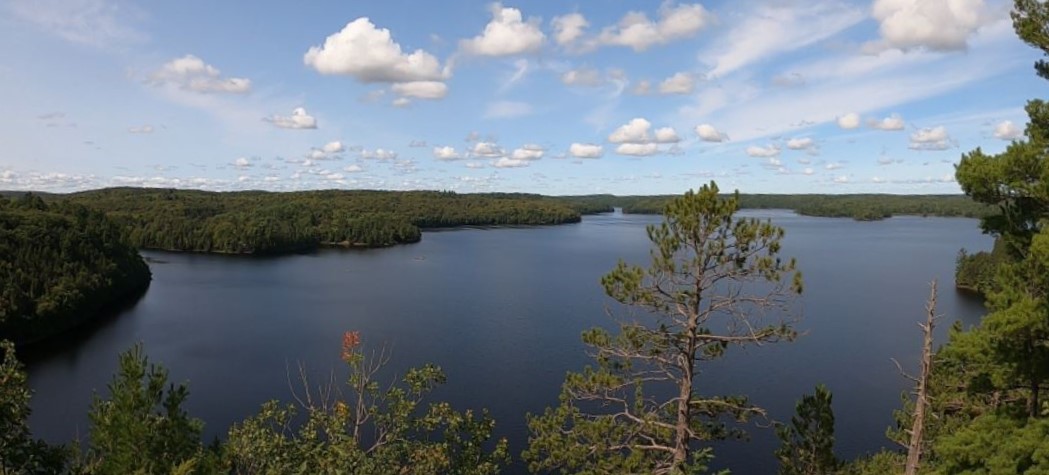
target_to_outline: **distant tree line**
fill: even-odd
[[[114,188],[73,194],[58,198],[104,212],[124,229],[126,238],[135,246],[148,249],[246,254],[269,254],[310,250],[322,246],[347,246],[378,247],[420,241],[421,229],[462,226],[561,224],[580,221],[580,213],[565,204],[531,195],[462,195],[450,192],[338,191],[334,190],[275,193],[256,191],[219,193],[189,190]]]
[[[0,338],[21,342],[33,341],[64,330],[87,320],[99,311],[145,289],[151,280],[149,268],[134,248],[121,239],[122,229],[112,223],[102,213],[71,203],[46,203],[38,196],[26,195],[13,201],[0,198]]]
[[[911,215],[979,218],[989,215],[993,210],[989,205],[976,202],[963,195],[902,195],[868,194],[832,195],[810,194],[784,195],[771,194],[740,194],[740,209],[789,209],[803,215],[825,217],[845,217],[861,220],[875,220],[887,218],[896,215]],[[637,198],[624,203],[623,212],[642,214],[659,214],[672,197],[657,196]]]

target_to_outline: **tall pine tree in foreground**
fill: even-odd
[[[601,280],[607,294],[628,307],[617,317],[618,333],[598,327],[583,333],[583,340],[590,348],[596,365],[566,376],[558,406],[529,417],[530,445],[523,455],[532,471],[557,471],[567,473],[639,473],[678,474],[703,472],[714,454],[705,442],[729,438],[742,434],[735,424],[765,413],[741,396],[712,396],[699,391],[699,364],[724,356],[730,347],[792,340],[797,335],[791,325],[790,308],[803,283],[793,261],[779,257],[783,230],[767,221],[733,217],[739,206],[739,194],[722,198],[713,182],[668,203],[662,224],[646,229],[652,245],[651,262],[647,268],[621,263]]]

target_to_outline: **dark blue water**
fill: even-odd
[[[433,361],[446,371],[449,383],[434,394],[461,409],[488,407],[496,419],[498,434],[509,438],[516,456],[528,437],[523,415],[556,403],[564,373],[588,364],[579,336],[586,327],[610,324],[605,308],[618,309],[603,293],[598,281],[620,259],[645,264],[649,247],[643,226],[659,221],[657,216],[609,215],[586,217],[582,223],[552,227],[476,229],[426,233],[418,244],[376,250],[336,251],[265,259],[147,252],[155,280],[139,303],[77,337],[62,339],[26,355],[34,395],[31,427],[36,435],[59,443],[87,434],[86,413],[93,394],[105,392],[120,352],[141,341],[151,358],[167,367],[173,380],[189,382],[188,412],[205,420],[208,437],[224,435],[229,424],[253,414],[268,399],[290,399],[289,377],[302,361],[317,381],[337,367],[342,332],[359,329],[366,343],[392,346],[391,373],[402,373],[408,367]],[[770,217],[787,231],[783,255],[796,257],[806,280],[806,292],[800,300],[802,337],[796,342],[731,351],[725,359],[703,367],[698,386],[704,394],[748,394],[778,419],[789,419],[796,400],[821,382],[834,391],[839,455],[850,458],[891,444],[883,436],[906,385],[889,358],[915,367],[921,339],[915,322],[923,318],[929,280],[940,280],[939,310],[947,315],[937,331],[941,341],[953,320],[976,323],[983,312],[982,303],[953,289],[954,262],[958,249],[989,250],[992,240],[979,232],[975,219],[901,217],[875,222],[794,216],[791,212],[747,212]],[[771,453],[776,443],[770,430],[754,428],[751,441],[722,444],[717,447],[717,465],[731,467],[737,473],[772,473],[775,466]]]

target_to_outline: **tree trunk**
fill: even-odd
[[[697,347],[698,307],[698,302],[696,308],[688,318],[686,351],[681,355],[682,377],[679,384],[679,396],[675,429],[674,450],[672,464],[670,468],[670,473],[676,473],[687,463],[689,456],[689,444],[690,440],[689,429],[691,418],[694,370]]]
[[[1040,410],[1039,393],[1040,387],[1038,377],[1032,377],[1030,383],[1031,396],[1028,402],[1028,410],[1030,419],[1039,417]]]
[[[923,333],[923,344],[920,376],[916,380],[916,396],[914,417],[910,434],[905,471],[905,475],[917,475],[921,457],[924,435],[924,426],[926,410],[928,406],[928,384],[932,368],[932,356],[933,330],[936,318],[936,280],[931,282],[931,294],[926,306],[927,314],[927,322],[919,325]]]

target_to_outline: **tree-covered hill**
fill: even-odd
[[[114,188],[78,193],[59,198],[104,212],[123,226],[130,243],[141,248],[187,251],[252,254],[294,252],[329,245],[376,247],[419,241],[423,228],[463,226],[560,224],[580,221],[580,212],[566,204],[534,195],[462,195],[450,192],[422,191],[401,192],[383,191],[345,191],[333,190],[278,193],[261,191],[223,192],[159,189]]]
[[[148,286],[151,276],[149,269],[136,250],[121,239],[122,231],[101,213],[70,203],[45,203],[39,196],[28,195],[15,200],[0,199],[0,339],[8,339],[18,342],[29,342],[43,338],[84,322],[100,310],[142,291]]]

